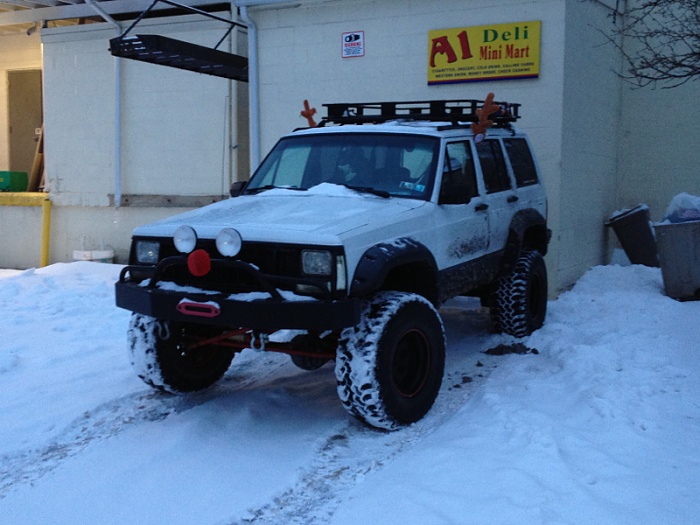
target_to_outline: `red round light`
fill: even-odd
[[[201,277],[209,273],[211,269],[211,260],[209,255],[204,249],[199,249],[190,253],[187,259],[188,268],[192,276]]]

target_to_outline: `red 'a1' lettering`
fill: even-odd
[[[436,67],[435,60],[435,56],[438,54],[446,54],[448,63],[454,63],[457,59],[456,55],[452,47],[449,42],[447,35],[432,39],[432,45],[430,57],[430,67]]]
[[[473,56],[470,50],[469,42],[467,33],[464,30],[457,35],[459,39],[462,52],[462,59],[468,59]]]
[[[436,67],[435,60],[436,55],[441,54],[445,54],[447,58],[447,62],[450,64],[457,61],[457,56],[446,35],[432,39],[432,43],[430,55],[430,67]],[[467,32],[463,31],[457,35],[462,53],[461,56],[462,59],[468,59],[473,56],[470,49]]]

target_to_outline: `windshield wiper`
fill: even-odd
[[[386,191],[370,187],[357,186],[346,184],[341,184],[345,187],[349,189],[363,193],[368,193],[385,198],[390,198],[390,193]]]
[[[255,194],[259,193],[263,191],[274,189],[280,189],[300,191],[307,191],[307,188],[303,188],[290,186],[277,186],[268,184],[260,187],[246,189],[245,194]]]

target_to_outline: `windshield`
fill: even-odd
[[[248,194],[279,187],[305,190],[322,183],[330,183],[342,185],[361,191],[367,191],[384,196],[394,196],[427,200],[431,195],[438,149],[438,139],[424,136],[374,133],[328,133],[284,138],[277,144],[258,169],[246,188]]]

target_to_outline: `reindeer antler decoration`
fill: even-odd
[[[304,108],[300,113],[302,117],[305,117],[308,121],[309,127],[316,127],[317,125],[314,119],[313,120],[313,115],[317,112],[316,108],[310,108],[308,100],[305,99],[303,102]]]
[[[488,117],[500,109],[500,105],[493,103],[494,93],[489,92],[481,109],[477,109],[476,112],[479,118],[478,122],[471,124],[471,128],[474,134],[474,139],[476,143],[481,142],[484,138],[487,130],[494,122],[488,119]]]

